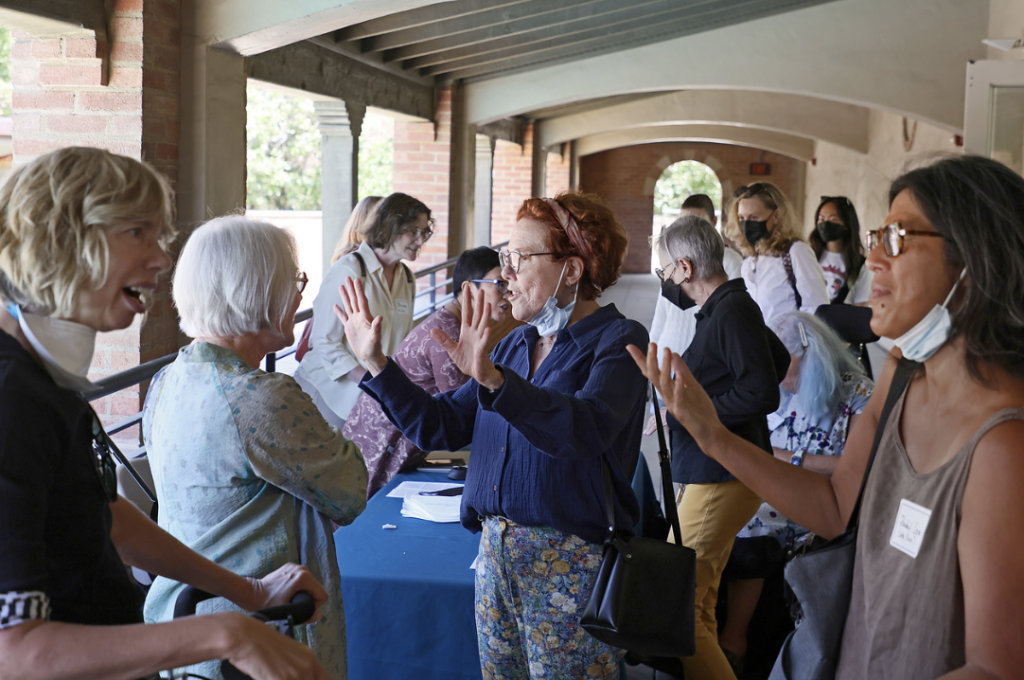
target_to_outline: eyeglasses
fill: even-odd
[[[413,235],[414,241],[419,240],[425,244],[434,235],[434,231],[429,227],[423,228],[425,229],[409,228],[403,232]]]
[[[307,285],[308,285],[309,279],[305,272],[299,272],[299,273],[295,280],[299,294],[302,294]]]
[[[508,291],[508,282],[502,279],[472,279],[471,282],[476,284],[487,283],[496,285],[500,295],[505,295]]]
[[[92,425],[92,443],[95,469],[100,483],[108,501],[113,502],[117,500],[118,493],[117,487],[116,464],[113,459],[109,440],[98,419],[93,412]]]
[[[904,235],[917,235],[944,238],[940,233],[932,231],[910,230],[904,228],[901,223],[892,223],[878,230],[869,231],[865,234],[864,243],[867,250],[872,252],[879,244],[883,245],[886,253],[889,257],[896,257],[900,255],[904,246]]]
[[[512,250],[512,251],[502,248],[499,252],[499,259],[502,269],[509,267],[513,272],[518,274],[523,258],[528,258],[536,256],[549,255],[553,255],[553,252],[522,253],[523,252]]]
[[[660,280],[664,281],[667,280],[668,276],[671,272],[676,266],[676,262],[671,262],[671,268],[655,268],[654,272],[658,276]]]

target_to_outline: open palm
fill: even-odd
[[[503,381],[503,376],[495,367],[489,357],[489,351],[491,304],[484,301],[484,292],[478,289],[474,291],[473,286],[467,282],[463,284],[463,309],[459,341],[455,342],[448,334],[439,329],[433,329],[430,334],[447,352],[460,371],[470,376],[489,389],[496,389]]]
[[[347,276],[345,282],[339,289],[342,305],[334,305],[334,311],[343,324],[348,342],[354,354],[375,376],[388,361],[382,350],[381,337],[382,316],[373,317],[370,312],[362,281]]]

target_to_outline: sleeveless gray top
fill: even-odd
[[[977,442],[993,427],[1008,420],[1024,420],[1024,408],[1004,409],[991,416],[954,457],[940,468],[924,474],[914,472],[898,432],[906,394],[904,390],[886,424],[863,497],[859,525],[851,601],[840,654],[837,680],[932,680],[965,664],[965,611],[957,543],[963,494]],[[904,499],[931,511],[922,539],[911,544],[919,549],[916,558],[889,544]],[[919,519],[917,512],[910,519]]]

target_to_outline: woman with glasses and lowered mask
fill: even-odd
[[[348,525],[365,507],[366,468],[355,445],[330,426],[295,381],[287,374],[263,372],[259,367],[267,353],[289,347],[294,341],[294,319],[307,278],[298,270],[296,242],[286,230],[237,215],[214,219],[196,229],[182,248],[171,289],[183,333],[195,339],[150,383],[141,426],[160,504],[159,525],[190,548],[216,562],[257,578],[290,561],[302,564],[332,593],[318,622],[298,628],[298,636],[314,650],[331,679],[340,680],[347,676],[344,616],[331,521]],[[147,595],[145,614],[149,622],[170,621],[183,586],[177,579],[157,577]],[[213,680],[222,678],[217,662],[189,667],[189,672]],[[237,607],[222,599],[200,604],[199,612],[237,611]]]
[[[332,425],[342,429],[360,394],[358,384],[365,370],[353,352],[343,327],[333,312],[334,306],[340,303],[338,289],[348,277],[361,279],[373,315],[382,317],[381,338],[386,352],[393,352],[413,327],[415,281],[412,272],[401,260],[415,261],[425,243],[432,237],[434,222],[429,208],[417,199],[402,193],[394,193],[383,199],[369,215],[369,220],[361,229],[363,241],[355,250],[337,260],[325,276],[313,304],[312,328],[309,337],[309,350],[302,357],[294,377]]]
[[[875,276],[871,288],[872,330],[895,340],[896,346],[860,419],[854,424],[831,478],[779,461],[729,433],[717,419],[713,406],[678,357],[670,359],[677,378],[659,369],[653,345],[645,358],[640,348],[629,351],[660,388],[671,413],[685,425],[706,452],[787,517],[827,539],[845,530],[866,473],[849,606],[838,657],[837,680],[896,678],[907,680],[1017,678],[1024,663],[1024,570],[1024,461],[1020,444],[1024,436],[1024,222],[1024,180],[1005,166],[980,156],[949,157],[904,174],[892,183],[887,227],[869,233],[867,265]],[[884,403],[897,377],[910,382],[894,393],[894,406],[880,433],[876,456],[866,474]]]
[[[485,303],[490,305],[491,341],[492,347],[512,329],[506,322],[510,305],[506,299],[508,282],[502,278],[498,252],[488,247],[482,246],[463,252],[456,262],[452,276],[454,298],[414,328],[398,347],[392,358],[413,382],[431,395],[456,389],[469,380],[447,353],[432,337],[431,332],[437,328],[458,343],[462,319],[463,283],[470,282],[469,291],[483,290]],[[421,450],[390,423],[379,404],[369,395],[363,394],[358,399],[345,425],[343,433],[359,447],[368,468],[367,498],[371,497],[402,470],[414,467],[424,460],[428,452]]]
[[[825,279],[830,302],[859,305],[865,305],[869,300],[872,276],[870,269],[866,267],[857,213],[851,201],[845,196],[823,196],[815,213],[815,228],[809,236],[809,243],[821,266]]]
[[[829,303],[822,271],[813,251],[799,236],[799,227],[792,204],[779,188],[768,182],[760,182],[736,189],[725,232],[740,248],[744,256],[741,272],[748,292],[761,310],[766,322],[783,311],[800,310],[812,313],[821,305]]]
[[[639,507],[630,485],[638,461],[647,384],[626,352],[626,344],[646,345],[647,333],[639,323],[626,319],[613,305],[599,306],[596,297],[618,280],[627,245],[626,230],[615,214],[597,197],[569,192],[553,198],[529,198],[521,206],[506,249],[501,252],[503,275],[508,281],[512,316],[529,324],[513,331],[489,354],[490,310],[484,292],[464,283],[463,316],[458,343],[438,329],[431,334],[471,380],[457,390],[432,397],[417,387],[381,349],[378,320],[369,313],[358,281],[345,283],[345,309],[338,310],[356,352],[369,368],[360,387],[380,402],[389,419],[421,449],[459,450],[472,442],[472,455],[462,501],[462,524],[482,536],[476,580],[476,619],[483,678],[618,678],[618,650],[595,640],[578,624],[597,576],[608,526],[603,489],[603,465],[610,470],[616,529],[628,531],[638,520]]]
[[[98,419],[80,392],[92,388],[87,378],[97,332],[123,330],[150,307],[160,274],[172,267],[165,248],[174,236],[171,191],[166,180],[145,163],[97,149],[67,148],[44,155],[13,172],[0,192],[0,335],[0,677],[20,679],[130,680],[210,659],[225,659],[258,680],[328,678],[311,649],[238,612],[142,626],[142,592],[131,580],[124,563],[198,587],[251,610],[287,603],[296,591],[310,591],[321,605],[328,595],[305,568],[289,563],[259,579],[236,575],[186,547],[118,495],[114,463]]]

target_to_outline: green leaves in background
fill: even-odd
[[[702,193],[708,195],[714,203],[717,210],[721,210],[721,186],[715,173],[707,166],[696,161],[680,161],[668,167],[661,176],[655,186],[654,202],[656,215],[678,215],[682,203],[689,195]]]

